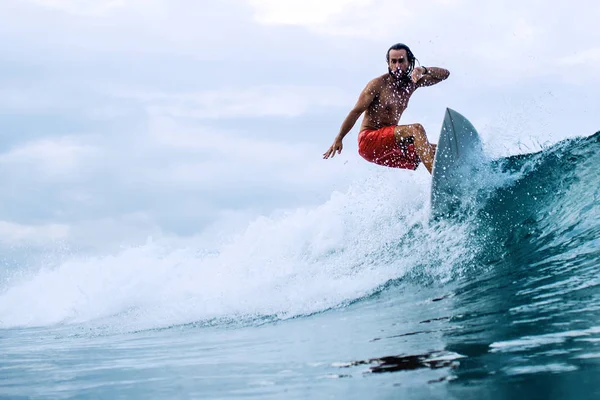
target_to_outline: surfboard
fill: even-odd
[[[440,135],[433,166],[431,193],[431,216],[435,218],[452,216],[468,198],[473,187],[471,183],[479,163],[483,160],[483,148],[479,134],[469,120],[459,113],[447,107]]]

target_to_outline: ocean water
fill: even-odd
[[[492,160],[471,179],[477,191],[458,219],[429,220],[429,182],[408,174],[389,174],[353,185],[346,192],[336,192],[322,205],[263,216],[229,234],[190,241],[158,240],[105,255],[66,254],[59,257],[38,257],[20,265],[5,265],[0,277],[0,399],[143,399],[184,398],[237,399],[304,399],[308,398],[379,399],[398,398],[431,399],[600,399],[600,135],[565,140],[536,153]]]

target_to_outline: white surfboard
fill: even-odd
[[[473,125],[461,114],[451,109],[447,108],[437,147],[433,168],[431,194],[431,216],[435,218],[447,216],[451,216],[471,193],[469,189],[473,187],[472,182],[468,179],[473,179],[476,168],[483,158],[483,149],[480,137]]]

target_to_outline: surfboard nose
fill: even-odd
[[[443,132],[447,132],[446,138],[449,146],[452,150],[455,158],[460,158],[460,155],[464,153],[467,154],[472,152],[471,148],[477,147],[481,148],[482,146],[480,137],[476,130],[470,121],[458,112],[450,108],[446,108],[442,129]],[[438,151],[443,152],[442,150],[442,134],[440,137],[440,142],[438,145]]]
[[[445,118],[449,118],[450,120],[459,119],[466,119],[466,118],[456,111],[450,108],[446,108]]]

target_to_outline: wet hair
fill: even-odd
[[[388,49],[386,56],[386,60],[389,65],[389,55],[392,50],[404,50],[406,51],[409,64],[409,68],[406,74],[410,74],[414,68],[415,64],[417,60],[414,55],[410,49],[406,44],[400,43],[396,43]]]

